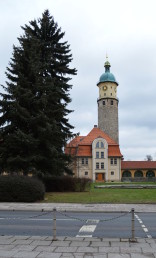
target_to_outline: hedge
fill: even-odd
[[[3,202],[33,202],[37,201],[42,200],[44,199],[45,189],[44,185],[40,180],[26,176],[13,176],[9,175],[7,176],[0,176],[0,201]]]
[[[70,176],[62,176],[58,177],[48,176],[44,176],[40,178],[44,184],[45,186],[46,192],[79,192],[86,191],[89,189],[91,182],[91,180],[87,178],[77,178]]]

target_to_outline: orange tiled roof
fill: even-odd
[[[111,156],[122,157],[122,153],[121,155],[120,149],[118,145],[109,145],[108,148],[108,156],[111,157]]]
[[[77,156],[80,156],[78,157],[82,156],[86,156],[91,157],[92,155],[92,145],[86,145],[82,146],[84,145],[79,145],[77,153]]]
[[[65,152],[67,154],[78,156],[80,157],[85,156],[91,157],[92,155],[92,142],[97,138],[103,138],[107,141],[108,145],[108,156],[118,157],[122,157],[122,155],[119,148],[119,145],[113,140],[105,133],[98,128],[96,127],[94,127],[89,133],[87,136],[78,136],[71,140],[71,142],[66,145]]]
[[[84,137],[85,139],[85,136],[77,136],[71,140],[66,146],[66,147],[70,147],[77,146],[79,142],[83,140]]]
[[[76,154],[77,148],[75,147],[66,147],[65,150],[65,154],[73,156],[77,155]]]
[[[156,161],[122,161],[121,164],[121,169],[156,169]]]
[[[82,141],[78,144],[81,145],[91,145],[94,140],[94,139],[99,138],[100,138],[100,137],[105,139],[107,141],[108,145],[111,144],[118,144],[113,140],[105,133],[98,128],[96,127],[94,127],[89,133],[86,137],[84,137]]]

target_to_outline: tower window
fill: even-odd
[[[111,171],[111,175],[114,175],[114,171]]]
[[[104,93],[104,96],[106,96],[106,93]]]
[[[111,95],[112,97],[112,92]]]
[[[86,170],[85,172],[85,176],[88,176],[88,172]]]
[[[113,100],[111,100],[111,105],[113,105]]]
[[[105,105],[105,101],[103,101],[103,105]]]

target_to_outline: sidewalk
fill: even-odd
[[[57,240],[59,241],[52,241],[52,237],[24,236],[0,236],[0,257],[15,258],[60,258],[64,257],[69,258],[73,257],[74,258],[140,258],[151,257],[156,258],[156,240],[152,239],[137,239],[137,243],[132,243],[127,239],[123,239],[83,238],[76,238],[62,237]]]
[[[0,210],[17,210],[36,211],[52,211],[55,207],[57,210],[64,211],[74,211],[93,212],[127,212],[131,211],[132,208],[134,208],[136,212],[156,212],[156,205],[154,204],[84,204],[56,203],[0,203]]]

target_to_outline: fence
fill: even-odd
[[[84,223],[82,224],[87,224],[89,220],[89,222],[95,222],[96,220],[94,216],[93,215],[93,219],[88,219],[88,212],[87,215],[87,219],[83,219],[72,215],[72,216],[65,211],[60,211],[55,208],[51,211],[44,212],[46,211],[42,210],[40,214],[33,216],[22,217],[6,218],[5,217],[3,218],[1,217],[0,219],[7,219],[11,220],[12,219],[16,220],[33,219],[38,219],[36,218],[46,215],[50,215],[51,213],[50,220],[49,218],[51,225],[51,229],[53,241],[56,241],[57,239],[57,229],[58,225],[57,224],[57,220],[59,215],[66,217],[69,219],[76,220],[82,222]],[[122,217],[124,217],[128,215],[128,214],[131,215],[129,220],[125,220],[129,222],[129,236],[131,236],[127,238],[129,238],[131,242],[136,242],[136,239],[135,232],[137,228],[137,227],[135,224],[135,217],[137,221],[138,219],[139,221],[139,216],[135,213],[134,209],[131,209],[131,211],[123,213],[122,213],[119,215],[118,215],[104,219],[97,220],[102,223],[106,222],[114,221]],[[73,227],[77,226],[74,223]],[[151,237],[150,235],[147,237]],[[121,238],[121,236],[118,237]],[[109,223],[106,225],[108,225]],[[83,216],[84,218],[84,215]],[[101,215],[100,216],[101,218]],[[121,230],[122,232],[122,229]]]
[[[118,216],[107,219],[100,220],[100,222],[105,222],[118,219],[122,217],[127,215],[127,214],[131,213],[131,236],[130,241],[132,242],[136,242],[135,233],[135,221],[134,212],[134,208],[132,208],[130,212],[127,212]],[[73,219],[82,221],[86,223],[89,220],[87,219],[88,220],[83,220],[66,214],[62,212],[56,210],[58,209],[54,208],[53,211],[53,241],[57,241],[57,236],[56,231],[57,233],[56,215],[58,213],[66,217],[71,218]]]

